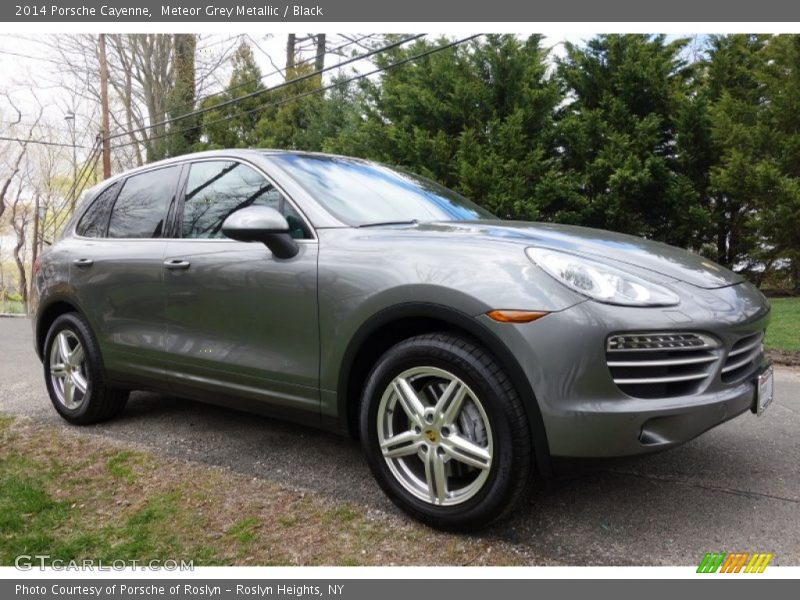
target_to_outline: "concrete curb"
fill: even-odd
[[[0,318],[28,318],[28,315],[24,314],[8,313],[0,313]]]

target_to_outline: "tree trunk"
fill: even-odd
[[[135,128],[134,123],[133,108],[132,77],[129,70],[124,73],[124,89],[123,102],[125,109],[125,114],[127,130],[132,132]],[[142,166],[144,163],[140,144],[135,134],[130,134],[135,143],[133,145],[137,166]]]
[[[321,72],[324,68],[326,49],[326,34],[321,33],[316,35],[316,45],[317,49],[315,63],[315,72]]]
[[[172,118],[189,113],[195,109],[195,90],[196,86],[195,77],[195,61],[196,39],[195,34],[175,34],[173,38],[174,52],[174,83],[169,100],[169,113]],[[174,156],[190,152],[199,138],[198,118],[193,116],[176,121],[169,129],[176,130],[176,134],[169,136],[165,154]]]
[[[0,308],[0,312],[5,313],[6,311],[6,294],[5,275],[3,266],[2,255],[2,239],[0,236],[0,301],[2,304],[2,308]]]
[[[295,61],[296,47],[296,34],[290,33],[287,38],[286,61],[285,79],[290,81],[294,76]]]
[[[29,311],[28,306],[28,288],[26,272],[22,254],[26,241],[26,227],[27,223],[23,222],[23,224],[17,231],[17,241],[14,250],[14,258],[18,271],[19,292],[22,297],[22,303],[27,315]]]

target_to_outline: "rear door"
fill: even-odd
[[[165,268],[168,374],[176,391],[203,392],[212,399],[231,394],[252,402],[253,406],[266,405],[289,412],[317,412],[319,408],[319,351],[317,297],[317,242],[304,218],[287,197],[264,174],[247,164],[232,160],[210,160],[191,163],[178,213],[175,238],[168,241]],[[235,241],[225,238],[220,230],[227,215],[247,206],[271,206],[284,215],[300,248],[298,254],[289,260],[276,259],[264,244]]]
[[[76,229],[70,274],[70,281],[98,338],[107,368],[114,378],[139,382],[145,377],[159,379],[162,373],[165,348],[165,294],[163,284],[163,263],[166,245],[163,235],[169,209],[174,202],[181,166],[170,166],[134,175],[103,192],[83,216]]]

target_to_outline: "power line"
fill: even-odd
[[[99,153],[97,144],[91,153],[90,153],[78,172],[75,177],[75,179],[70,187],[66,192],[65,196],[69,202],[72,202],[77,196],[76,190],[85,177],[89,168],[89,166]]]
[[[108,139],[112,139],[144,131],[180,120],[218,108],[239,100],[235,98],[224,103],[168,119],[161,122],[143,126],[133,130],[120,132],[110,135]],[[311,74],[262,90],[252,93],[255,95],[281,87],[287,84],[303,80],[310,76],[315,76],[333,68],[340,68],[350,63],[373,55],[376,51],[351,58],[346,61]],[[24,140],[17,138],[0,136],[0,141],[14,141],[48,146],[72,148],[89,149],[90,147],[84,145],[53,142],[42,140]],[[285,72],[287,68],[274,70],[256,79],[244,82],[220,92],[208,95],[199,99],[200,102],[258,82],[268,77]],[[61,66],[60,62],[55,60],[42,57],[31,56],[0,49],[0,54],[3,54],[47,62]],[[356,44],[373,36],[368,34],[335,47],[325,53],[335,53],[351,45]],[[377,50],[382,51],[421,37],[421,34]],[[215,42],[205,47],[238,39],[243,36],[239,35]],[[311,57],[298,62],[296,66],[306,64],[317,58]],[[20,36],[11,36],[31,42],[44,43],[37,40],[27,39]],[[246,95],[239,98],[244,99],[250,96]]]
[[[66,143],[52,142],[44,140],[18,138],[14,137],[0,136],[0,141],[8,141],[17,142],[25,144],[32,144],[48,146],[53,146],[71,148],[74,146],[76,148],[87,149],[87,147],[82,145],[75,145]]]
[[[92,162],[86,162],[87,168],[81,178],[77,180],[72,192],[67,196],[67,200],[70,204],[78,202],[77,200],[83,192],[92,174],[96,172],[98,162],[101,156],[101,152],[96,152],[92,158]]]
[[[96,140],[94,145],[86,160],[76,176],[74,182],[67,191],[65,195],[69,201],[78,196],[75,193],[79,184],[84,178],[88,168],[93,158],[95,158],[95,165],[96,163],[96,156],[99,156],[100,139]]]
[[[273,71],[260,76],[213,93],[204,96],[195,100],[194,104],[198,105],[212,98],[226,94],[260,82],[265,79],[274,75],[281,75],[286,72],[287,66],[281,69],[276,67]],[[339,56],[337,53],[352,45],[360,43],[367,39],[371,38],[374,34],[369,33],[367,34],[334,47],[329,50],[325,50],[325,54],[332,54]],[[317,60],[317,56],[309,56],[309,57],[295,63],[295,67],[302,66]],[[262,52],[265,56],[270,57],[267,53],[261,49],[253,38],[247,35],[258,50]],[[193,109],[193,104],[185,104],[179,108],[186,109]],[[335,66],[342,67],[341,63]],[[125,131],[120,135],[126,135]],[[243,33],[240,37],[245,37]]]
[[[246,81],[216,93],[208,95],[206,98],[224,94],[231,91],[245,87],[277,74],[283,74],[288,70],[288,66],[283,68],[277,68],[271,72],[252,80]],[[373,34],[368,34],[327,50],[324,54],[335,54],[345,48],[358,43],[373,36]],[[302,66],[315,61],[318,56],[314,55],[296,62],[294,67]],[[256,43],[256,47],[263,53],[268,56],[266,52],[260,49]],[[340,63],[335,66],[340,67],[344,65]],[[255,40],[250,37],[251,41],[255,44]],[[320,73],[316,72],[313,75]]]
[[[319,76],[323,73],[370,57],[385,51],[390,50],[420,38],[426,34],[417,34],[346,60],[336,65],[332,65],[323,69],[278,84],[269,88],[264,88],[206,107],[198,109],[167,119],[131,130],[114,134],[108,138],[113,139],[127,135],[144,131],[210,112],[217,109],[236,104],[244,100],[293,85],[308,79]],[[159,139],[155,137],[147,140]]]
[[[26,59],[34,60],[51,63],[59,66],[63,66],[63,63],[53,59],[28,55],[7,50],[0,49],[0,54],[23,58]]]
[[[349,59],[336,65],[332,65],[321,70],[286,81],[269,88],[265,88],[224,101],[211,106],[198,109],[167,119],[131,130],[110,135],[108,139],[113,139],[127,135],[141,132],[212,111],[268,92],[286,87],[320,75],[325,72],[336,69],[369,57],[384,51],[398,47],[406,43],[422,37],[426,34],[417,34]],[[239,88],[276,73],[274,72],[252,81],[243,83],[238,85]],[[210,95],[200,101],[225,93],[224,91],[219,93]],[[160,135],[149,139],[158,139],[166,135]]]
[[[287,71],[286,67],[276,69],[257,78],[239,83],[218,92],[210,93],[195,100],[199,104],[207,100],[262,81],[277,74],[282,74]],[[192,112],[141,127],[137,129],[123,131],[110,135],[109,140],[140,132],[192,116]],[[375,34],[367,34],[326,50],[326,54],[335,54],[350,46],[371,38]],[[210,43],[203,48],[198,48],[198,52],[211,46],[248,37],[259,50],[266,55],[253,38],[246,34],[241,34]],[[295,67],[304,65],[316,60],[316,55],[302,60],[296,63]],[[338,63],[335,68],[340,68],[348,63]],[[357,59],[369,56],[365,54]],[[328,69],[312,74],[316,75]],[[209,107],[208,110],[212,110],[217,107]]]
[[[408,63],[462,44],[484,35],[481,32],[425,51],[399,60],[382,67],[377,68],[369,72],[356,75],[346,79],[334,82],[328,85],[305,92],[279,101],[264,103],[246,111],[239,112],[192,127],[188,127],[177,131],[172,131],[152,137],[147,141],[152,141],[173,135],[178,135],[195,130],[204,126],[213,125],[256,112],[266,108],[280,106],[296,100],[333,89],[347,84]],[[137,142],[128,142],[114,145],[112,149],[126,146]]]
[[[102,153],[98,151],[95,155],[94,160],[90,168],[87,172],[85,177],[80,186],[80,189],[77,190],[73,197],[76,200],[85,189],[90,177],[92,173],[96,172],[97,165]]]

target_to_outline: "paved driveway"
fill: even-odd
[[[776,369],[776,401],[762,418],[746,414],[677,449],[657,455],[585,466],[534,492],[527,505],[509,520],[481,535],[510,541],[523,553],[539,554],[567,564],[641,564],[654,565],[697,564],[705,551],[775,552],[774,564],[800,565],[800,370]],[[395,510],[373,482],[357,443],[319,431],[179,399],[147,393],[135,393],[121,420],[82,429],[89,435],[101,435],[142,445],[155,451],[217,465],[387,511]],[[38,421],[66,427],[51,408],[41,376],[41,366],[32,349],[30,326],[28,320],[0,318],[0,412],[26,415]]]

